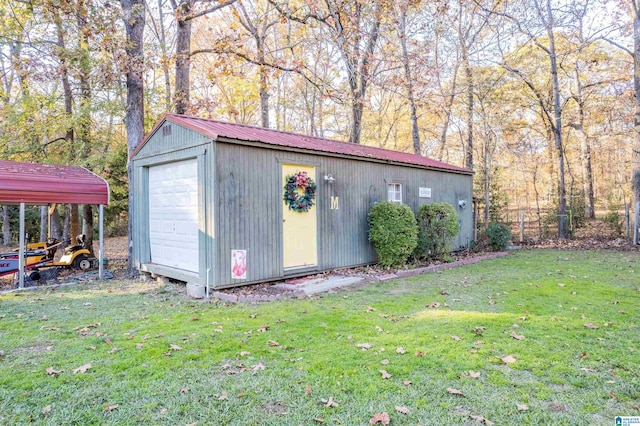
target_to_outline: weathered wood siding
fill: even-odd
[[[285,276],[282,264],[282,202],[281,163],[316,166],[317,180],[318,266],[317,271],[372,263],[376,261],[375,251],[368,240],[367,214],[375,201],[387,201],[387,183],[402,183],[403,201],[416,212],[422,204],[430,202],[446,202],[454,206],[459,215],[461,230],[454,242],[456,248],[466,247],[472,240],[472,177],[467,175],[329,156],[282,151],[267,147],[250,146],[218,141],[216,145],[216,157],[215,178],[217,183],[214,195],[216,210],[217,255],[214,280],[216,287],[228,287],[245,283],[278,278]],[[247,250],[247,280],[231,280],[231,252],[234,248]],[[432,198],[419,198],[419,187],[431,188]],[[331,196],[338,197],[338,209],[331,209]],[[330,184],[323,180],[323,176],[330,173],[336,180]],[[464,210],[458,207],[458,200],[466,200],[468,204]]]

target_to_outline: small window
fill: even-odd
[[[389,183],[388,186],[388,201],[394,202],[395,203],[402,204],[402,185],[399,183]]]

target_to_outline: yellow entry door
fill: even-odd
[[[290,268],[313,266],[317,265],[317,224],[315,200],[314,198],[314,205],[307,211],[300,212],[292,210],[284,200],[282,200],[283,222],[283,265],[285,269]],[[288,177],[299,172],[306,172],[309,178],[317,183],[315,167],[289,164],[282,164],[282,187],[284,188]],[[302,190],[298,189],[299,196],[303,194]]]

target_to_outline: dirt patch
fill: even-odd
[[[30,345],[15,348],[12,352],[15,354],[30,354],[39,355],[51,351],[54,346],[49,343],[35,343]]]
[[[288,410],[288,406],[285,404],[279,401],[274,401],[274,402],[262,406],[261,408],[264,413],[269,414],[283,415],[287,414]]]
[[[569,408],[565,405],[559,402],[554,401],[550,403],[549,408],[550,411],[555,413],[569,411]]]

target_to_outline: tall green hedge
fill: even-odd
[[[459,225],[457,212],[453,206],[447,203],[440,202],[426,204],[421,207],[417,215],[417,220],[419,232],[418,237],[418,243],[415,254],[416,258],[440,258],[447,254],[451,249],[451,243],[453,239],[459,232]]]
[[[373,244],[378,255],[380,265],[385,266],[399,266],[405,263],[414,250],[417,244],[417,225],[415,217],[411,209],[407,206],[389,202],[381,202],[374,205],[369,212],[369,220],[370,228],[369,239]]]

